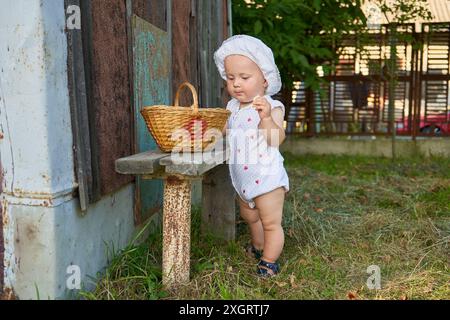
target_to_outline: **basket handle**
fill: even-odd
[[[178,107],[179,105],[179,96],[181,91],[184,87],[188,87],[190,90],[192,94],[193,100],[193,105],[190,107],[193,109],[194,113],[197,113],[198,111],[198,97],[197,92],[194,86],[188,82],[183,82],[179,87],[176,93],[175,100],[175,106]]]

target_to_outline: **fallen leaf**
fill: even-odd
[[[287,285],[287,283],[285,282],[275,282],[279,287],[283,287]]]
[[[408,300],[408,298],[406,294],[404,296],[403,294],[400,298],[400,300]]]
[[[299,264],[304,265],[308,262],[304,259],[301,259],[297,262],[299,262]]]
[[[429,293],[433,291],[434,287],[433,288],[433,284],[429,284],[425,289],[424,291],[425,293]]]
[[[348,299],[353,300],[357,300],[357,298],[356,293],[350,292],[348,292],[347,297],[348,295]]]
[[[321,208],[314,208],[314,211],[317,213],[322,213],[323,211],[323,209]]]
[[[293,229],[291,228],[289,228],[287,232],[287,233],[289,237],[293,237],[294,233]]]
[[[369,249],[369,245],[368,244],[363,242],[362,244],[361,242],[361,248],[365,250]]]
[[[298,286],[296,282],[296,276],[292,274],[291,274],[289,278],[290,284],[292,288],[297,288]]]

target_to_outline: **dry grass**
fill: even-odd
[[[194,208],[191,282],[174,293],[164,292],[160,286],[161,233],[154,234],[143,244],[137,247],[131,246],[115,256],[93,292],[83,292],[82,297],[90,299],[450,299],[450,159],[406,159],[393,163],[383,158],[317,156],[299,157],[284,153],[292,189],[286,201],[284,220],[286,243],[280,261],[283,270],[278,276],[268,280],[260,279],[255,275],[256,261],[244,255],[242,248],[250,239],[244,223],[238,225],[238,239],[231,243],[223,243],[209,236],[201,237],[198,232],[200,209]],[[369,265],[378,265],[381,272],[381,290],[369,289],[366,284],[369,275],[366,270]]]

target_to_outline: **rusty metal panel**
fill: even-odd
[[[181,180],[176,177],[169,177],[165,180],[164,189],[164,203],[163,226],[163,252],[162,267],[163,279],[162,277],[163,286],[167,289],[175,289],[179,285],[185,284],[189,282],[190,266],[190,258],[191,212],[191,190],[192,186],[190,180]]]
[[[169,34],[135,15],[132,18],[133,42],[134,104],[134,115],[136,131],[136,144],[137,152],[142,152],[150,150],[155,150],[157,146],[153,138],[148,131],[147,127],[139,111],[145,106],[154,105],[169,105],[171,56],[170,51],[170,38]],[[136,182],[136,222],[139,223],[162,208],[163,186],[161,181],[153,180],[144,180],[137,177]]]

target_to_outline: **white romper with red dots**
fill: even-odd
[[[238,100],[234,98],[227,103],[227,110],[232,111],[227,123],[228,135],[228,145],[230,153],[230,157],[228,161],[229,165],[230,174],[233,186],[240,197],[244,201],[252,208],[256,207],[253,198],[274,190],[280,187],[284,187],[286,193],[289,191],[289,181],[287,173],[283,165],[284,159],[279,151],[278,147],[269,146],[264,136],[258,132],[258,127],[260,120],[258,112],[250,105],[240,109],[240,104]],[[265,97],[271,106],[272,110],[277,107],[281,107],[284,115],[284,105],[279,101],[273,99],[267,95]]]

